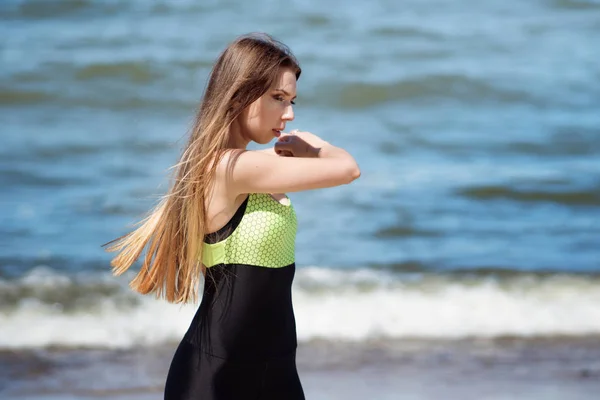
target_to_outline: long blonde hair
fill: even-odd
[[[168,192],[135,230],[106,244],[108,252],[118,252],[111,262],[113,274],[122,275],[140,256],[147,246],[146,252],[140,271],[130,283],[132,289],[143,294],[154,293],[172,303],[185,303],[197,300],[200,275],[205,273],[205,268],[202,264],[202,244],[207,225],[205,200],[207,189],[214,181],[216,166],[229,140],[230,127],[243,110],[260,97],[273,85],[282,68],[291,68],[299,79],[301,70],[297,61],[287,46],[267,35],[254,33],[239,37],[223,51],[214,65],[187,144],[175,169],[175,179]]]

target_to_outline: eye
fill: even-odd
[[[285,98],[283,96],[279,95],[274,95],[273,98],[278,101],[285,101]],[[294,102],[296,101],[294,101],[289,102],[293,105],[297,104]]]

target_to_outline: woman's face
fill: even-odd
[[[283,69],[275,83],[268,91],[244,110],[240,117],[240,121],[244,136],[248,139],[261,144],[266,144],[279,135],[285,128],[287,122],[294,120],[293,101],[296,97],[296,77],[294,72],[290,69]]]

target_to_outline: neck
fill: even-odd
[[[246,138],[241,127],[237,121],[236,121],[230,125],[229,136],[230,138],[228,144],[228,148],[246,149],[247,145],[249,144],[250,140]]]

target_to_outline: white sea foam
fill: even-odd
[[[370,270],[345,271],[314,267],[298,269],[293,294],[299,340],[324,339],[364,340],[383,337],[445,338],[543,335],[575,335],[600,334],[600,280],[583,277],[518,275],[512,278],[474,277],[455,278],[423,274],[399,275]],[[64,346],[127,347],[179,341],[188,326],[197,307],[192,305],[172,305],[149,296],[139,296],[126,289],[125,280],[101,276],[76,278],[38,270],[15,282],[0,282],[0,295],[4,304],[0,305],[0,348],[33,348],[54,345]]]

